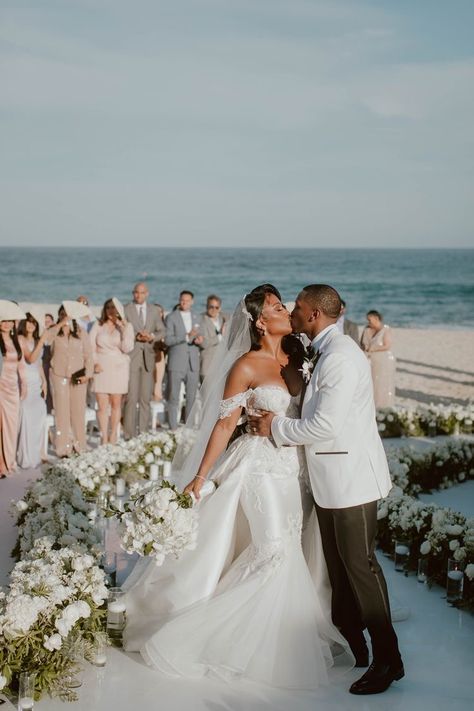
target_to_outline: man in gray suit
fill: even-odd
[[[348,335],[360,346],[359,328],[358,324],[348,319],[345,314],[346,310],[346,302],[341,298],[341,309],[339,317],[337,321],[337,325],[340,332],[344,335]]]
[[[218,345],[222,339],[226,320],[226,316],[221,313],[221,300],[219,296],[212,294],[207,297],[206,311],[202,316],[201,330],[200,334],[203,338],[201,349],[200,378],[202,382],[210,370],[211,364]]]
[[[150,424],[150,403],[152,396],[154,378],[155,356],[153,346],[154,341],[164,338],[165,329],[159,309],[152,304],[147,303],[148,289],[145,283],[137,283],[133,291],[133,301],[125,306],[125,317],[132,324],[135,334],[135,347],[129,355],[131,360],[129,386],[124,415],[124,432],[126,439],[136,436],[136,425],[137,403],[139,403],[139,433],[147,431]]]
[[[180,295],[178,307],[173,311],[169,313],[165,320],[166,331],[165,342],[168,347],[168,418],[171,431],[176,429],[180,419],[180,413],[178,413],[181,382],[185,382],[186,392],[186,420],[189,414],[195,399],[199,383],[200,359],[200,347],[204,340],[200,333],[201,321],[200,316],[192,311],[194,297],[193,293],[187,290],[183,290]]]

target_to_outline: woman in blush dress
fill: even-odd
[[[375,310],[367,312],[367,325],[364,330],[361,339],[361,345],[370,360],[371,366],[375,404],[376,408],[393,407],[395,399],[395,380],[396,360],[391,350],[391,329],[383,323],[382,314]]]
[[[25,367],[28,392],[27,397],[21,402],[20,419],[20,426],[17,457],[18,463],[21,468],[36,468],[45,457],[44,448],[44,431],[46,424],[46,406],[47,384],[42,365],[42,353],[38,352],[33,355],[40,336],[39,329],[39,322],[31,312],[27,312],[26,319],[21,321],[18,328],[19,340],[26,365]]]
[[[15,321],[26,317],[22,310],[13,302],[1,300],[0,305],[0,479],[16,470],[16,454],[20,409],[20,400],[27,396],[27,384],[25,370],[25,364],[15,326]]]
[[[132,325],[126,321],[123,307],[119,299],[113,298],[107,300],[104,304],[99,321],[94,323],[90,333],[94,362],[94,374],[93,389],[96,395],[98,407],[98,418],[102,443],[116,443],[120,421],[122,396],[128,392],[130,361],[128,354],[134,347],[134,333]]]

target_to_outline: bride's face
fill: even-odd
[[[286,335],[291,333],[292,329],[290,321],[290,316],[286,308],[274,294],[267,294],[259,321],[262,321],[263,329],[270,335]]]

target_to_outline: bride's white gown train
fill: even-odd
[[[302,547],[303,508],[297,448],[276,448],[268,439],[244,435],[230,446],[212,470],[211,477],[219,488],[199,504],[199,528],[197,550],[185,552],[179,560],[167,560],[161,568],[146,559],[140,560],[125,585],[127,592],[127,624],[125,632],[125,648],[129,651],[139,651],[148,664],[171,676],[199,677],[209,674],[225,678],[244,677],[278,687],[313,689],[327,682],[329,669],[336,664],[345,668],[352,666],[353,659],[345,641],[331,623],[326,572],[315,514],[311,514],[305,528],[305,558]],[[253,406],[295,416],[294,405],[287,391],[277,386],[262,386],[222,402],[221,416],[225,416],[252,395]],[[311,504],[311,498],[304,493],[303,500]]]

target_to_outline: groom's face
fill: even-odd
[[[296,299],[294,308],[291,314],[291,324],[294,333],[306,333],[312,320],[313,311],[309,303],[304,299],[302,294],[300,293]]]

